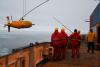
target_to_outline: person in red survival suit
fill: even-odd
[[[59,52],[60,44],[60,33],[58,32],[58,28],[55,28],[55,31],[52,33],[51,38],[51,46],[55,47],[54,48],[54,55],[53,59],[55,60],[59,60],[60,58],[60,52],[59,54],[60,50]]]
[[[60,47],[61,51],[60,49],[61,54],[61,58],[64,59],[66,55],[66,49],[68,40],[68,36],[64,29],[65,28],[62,28],[60,33],[61,45],[60,44],[61,49]]]
[[[76,55],[79,59],[79,46],[78,45],[79,41],[78,41],[80,37],[79,32],[78,34],[77,29],[74,29],[74,33],[73,33],[68,37],[71,39],[72,49],[72,57],[73,59]]]

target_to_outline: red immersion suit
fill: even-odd
[[[61,46],[60,44],[61,47],[61,51],[60,49],[61,55],[62,56],[60,57],[65,58],[66,52],[66,48],[68,40],[68,36],[65,32],[64,30],[61,30],[60,36],[61,40]]]
[[[75,56],[79,57],[79,46],[78,45],[79,41],[78,41],[80,37],[80,35],[76,32],[75,32],[70,35],[72,47],[72,57],[76,57]]]
[[[51,44],[54,48],[54,59],[57,60],[61,57],[60,56],[59,50],[61,42],[60,41],[60,32],[59,34],[58,30],[55,30],[53,34],[51,36]]]

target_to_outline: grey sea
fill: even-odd
[[[12,49],[22,47],[29,45],[29,43],[33,43],[37,42],[41,43],[39,42],[50,42],[50,40],[51,32],[45,31],[13,31],[9,32],[5,31],[0,31],[0,55],[6,54],[10,52],[11,52]]]

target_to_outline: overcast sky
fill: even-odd
[[[51,30],[51,32],[54,28],[55,27],[61,28],[62,26],[62,25],[56,22],[53,18],[54,17],[55,17],[59,20],[67,27],[73,31],[73,29],[78,28],[79,31],[80,29],[82,33],[87,33],[89,28],[89,23],[85,22],[85,21],[89,19],[89,17],[97,5],[98,3],[98,1],[90,0],[50,0],[50,1],[37,8],[37,9],[28,14],[25,18],[25,20],[29,20],[33,22],[32,23],[36,24],[36,25],[28,29],[25,30],[41,30],[39,31],[46,30]],[[26,13],[33,8],[43,2],[47,0],[25,0],[24,1],[24,2],[26,1],[26,7],[24,8],[24,12],[23,11],[23,0],[0,0],[0,28],[2,29],[6,29],[2,27],[6,20],[5,16],[12,15],[14,21],[15,20],[19,20],[23,15],[24,14],[22,13]],[[67,29],[66,31],[69,33],[70,33]],[[16,30],[15,28],[14,30]]]

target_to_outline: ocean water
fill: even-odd
[[[9,53],[12,49],[21,47],[29,45],[30,43],[41,42],[50,42],[50,40],[51,32],[45,31],[14,31],[8,32],[4,31],[0,31],[0,54],[5,53],[3,54]]]

